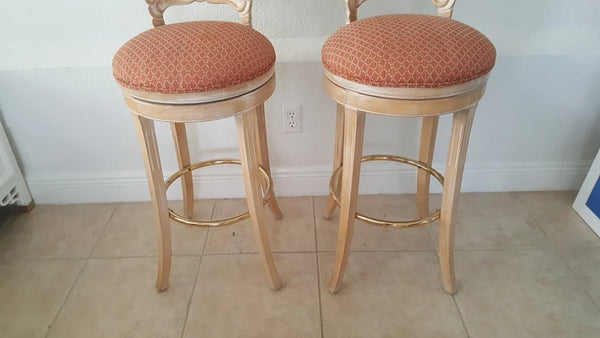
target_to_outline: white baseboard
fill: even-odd
[[[558,190],[575,190],[579,188],[590,166],[589,162],[513,162],[509,163],[475,164],[465,167],[462,192],[521,191]],[[34,199],[38,204],[93,203],[110,202],[143,201],[149,200],[149,194],[145,175],[126,177],[93,177],[82,179],[59,178],[55,179],[26,179]],[[327,195],[331,169],[323,167],[316,167],[296,171],[292,170],[275,170],[273,176],[277,196],[292,196]],[[388,194],[411,193],[415,192],[416,170],[409,168],[398,170],[364,170],[361,175],[360,194]],[[200,198],[232,198],[244,196],[243,183],[240,174],[195,175],[195,197]],[[176,181],[168,192],[169,199],[180,199],[181,190]],[[432,192],[440,192],[442,188],[436,183],[432,183]]]

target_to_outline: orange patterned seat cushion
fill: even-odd
[[[359,20],[347,25],[332,35],[326,42],[322,50],[322,59],[324,67],[327,71],[344,79],[362,84],[380,87],[407,88],[437,88],[455,85],[473,80],[490,72],[495,63],[496,53],[494,46],[484,35],[469,26],[453,20],[436,16],[422,15],[386,15]]]
[[[118,83],[124,87],[134,90],[168,94],[197,93],[226,88],[247,82],[267,73],[275,64],[275,50],[266,37],[249,27],[238,23],[214,21],[200,21],[165,25],[148,30],[131,39],[120,48],[113,59],[113,74]]]

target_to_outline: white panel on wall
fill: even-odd
[[[0,207],[11,206],[18,206],[29,207],[32,202],[32,198],[21,173],[10,145],[7,137],[1,123],[0,124]]]

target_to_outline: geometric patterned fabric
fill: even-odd
[[[471,27],[454,20],[436,16],[422,15],[387,15],[368,18],[356,21],[345,26],[332,35],[326,42],[322,50],[322,61],[325,69],[334,74],[348,80],[362,84],[380,87],[405,88],[437,88],[451,86],[470,81],[489,73],[495,65],[496,52],[494,46],[483,34]]]
[[[169,94],[188,93],[198,93],[225,88],[253,80],[268,72],[275,65],[275,51],[268,39],[258,32],[247,26],[232,22],[210,21],[201,21],[164,25],[146,31],[131,39],[120,48],[113,59],[113,74],[118,83],[124,87],[140,91]]]

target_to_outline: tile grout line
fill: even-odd
[[[529,215],[533,220],[537,226],[544,234],[548,240],[552,248],[558,250],[563,249],[568,247],[569,248],[574,247],[572,246],[564,246],[558,245],[556,241],[551,237],[541,225],[541,224],[538,219],[522,200],[519,195],[520,194],[516,192],[514,193],[516,198],[527,211]]]
[[[516,198],[519,202],[527,211],[529,215],[533,220],[539,229],[541,230],[552,245],[554,247],[556,246],[553,239],[552,239],[541,225],[537,218],[538,217],[535,217],[533,213],[522,200],[519,195],[518,193],[514,193],[514,194]]]
[[[453,294],[449,296],[451,296],[454,304],[456,308],[464,331],[467,338],[471,338],[472,336],[469,331],[463,314],[461,309],[456,299],[455,294]],[[434,254],[437,259],[438,263],[439,261],[439,252],[436,247],[428,227],[429,226],[425,225],[425,231],[429,239],[433,249],[432,249]],[[416,196],[412,195],[415,202],[416,204]],[[439,220],[437,222],[439,225]]]
[[[435,244],[432,238],[427,225],[426,225],[423,227],[432,247],[432,249],[435,253],[437,251],[436,248]],[[418,211],[417,199],[416,201],[416,196],[415,194],[411,194],[412,199],[416,206]],[[432,194],[429,194],[429,198],[431,195]],[[436,222],[439,223],[439,220]],[[432,224],[431,222],[430,224]]]
[[[317,223],[316,219],[317,215],[315,209],[315,204],[314,197],[311,196],[311,201],[313,216],[314,239],[315,243],[315,252],[317,272],[317,284],[319,307],[320,326],[320,330],[321,338],[324,338],[323,321],[323,316],[322,305],[321,294],[320,275],[320,271],[319,254],[317,234],[316,223]]]
[[[16,219],[16,216],[13,214],[12,214],[8,216],[8,217],[3,223],[0,227],[0,235],[3,233],[10,223]]]
[[[191,305],[195,290],[199,277],[200,270],[202,262],[204,257],[207,244],[209,236],[211,230],[209,227],[204,241],[202,253],[199,261],[195,279],[191,290],[189,299],[187,304],[187,308],[180,336],[180,338],[183,338],[187,324],[191,307]],[[214,200],[210,218],[211,220],[213,219],[217,201]]]
[[[461,247],[453,249],[456,251],[466,252],[479,251],[483,252],[488,251],[536,251],[540,250],[542,251],[551,249],[555,249],[553,247],[537,246],[515,246],[513,247],[507,246],[503,247]]]
[[[558,247],[554,241],[546,232],[540,224],[538,220],[533,214],[520,197],[518,193],[515,193],[516,198],[527,211],[534,221],[537,226],[538,226],[548,239],[552,245],[552,249],[554,249],[562,262],[566,265],[568,270],[573,277],[584,291],[592,303],[599,312],[600,310],[600,304],[597,303],[587,289],[583,284],[568,262],[563,256],[562,252],[567,249],[577,249],[581,250],[583,248],[575,247]]]
[[[456,309],[464,331],[467,338],[471,338],[472,336],[469,331],[465,318],[461,309],[455,296],[455,294],[450,295],[452,299]],[[439,268],[439,252],[436,247],[434,243],[428,228],[426,224],[425,229],[428,237],[430,241],[433,248],[433,252],[435,256],[437,258],[438,266],[438,270]],[[416,198],[413,194],[413,198],[416,204]],[[458,214],[458,209],[457,212]],[[438,222],[439,224],[439,219]],[[441,279],[441,274],[440,277]]]
[[[431,249],[404,249],[402,250],[351,250],[352,253],[357,252],[357,253],[364,252],[413,252],[417,253],[424,252],[431,252]],[[226,255],[255,255],[259,252],[223,252],[221,253],[209,253],[205,256]],[[291,251],[273,250],[272,252],[275,254],[307,254],[314,253],[317,251]],[[334,253],[337,251],[332,249],[333,250],[321,250],[316,253]],[[184,256],[183,254],[178,256]]]
[[[427,226],[425,226],[425,231],[428,238],[432,247],[432,249],[434,252],[437,251],[437,248],[434,242],[429,230]]]
[[[583,284],[580,279],[574,271],[570,265],[567,261],[563,256],[561,250],[557,250],[557,255],[558,253],[559,258],[567,267],[567,268],[571,274],[583,290],[584,290],[588,297],[599,312],[600,312],[600,304],[596,303],[596,302],[585,286]],[[589,250],[591,248],[583,248]],[[581,251],[582,248],[577,248]]]
[[[559,247],[560,248],[548,247],[524,246],[526,247],[477,247],[473,248],[463,247],[456,248],[453,250],[462,252],[509,251],[541,251],[553,249],[600,249],[600,247],[594,246]],[[383,250],[351,250],[351,253],[355,253],[359,254],[366,253],[408,253],[421,254],[430,253],[434,250],[437,254],[437,248],[433,250],[429,249],[423,249]],[[68,256],[70,257],[35,257],[15,258],[7,257],[0,260],[9,261],[31,261],[74,260],[88,259],[84,257]],[[258,255],[258,252],[222,252],[224,253],[173,254],[172,257],[189,257],[212,256],[250,255]],[[150,258],[155,258],[159,255],[134,255],[132,256],[98,256],[90,257],[90,259],[100,260],[121,259]],[[315,251],[273,251],[274,254],[311,254],[316,253]],[[324,250],[317,253],[335,253],[335,250]]]
[[[234,255],[258,255],[258,252],[254,251],[250,252],[222,252],[210,253],[204,254],[207,256],[213,256]],[[304,250],[293,251],[277,250],[271,250],[273,254],[306,254],[315,253],[315,251],[311,250],[310,251]]]
[[[462,311],[460,307],[456,298],[455,294],[452,294],[451,296],[455,305],[464,330],[467,337],[467,338],[471,338],[472,336],[469,331],[468,326],[465,319]]]
[[[0,261],[9,261],[13,262],[26,261],[46,261],[67,260],[86,260],[88,256],[67,256],[65,257],[6,257],[0,258]],[[116,257],[114,258],[118,258],[120,257]]]
[[[172,254],[172,257],[189,257],[212,256],[242,255],[258,255],[258,252],[224,252],[220,253],[214,253],[182,254]],[[110,259],[133,258],[154,258],[159,256],[155,254],[149,254],[147,255],[142,255],[120,256],[106,256],[90,257],[96,259]],[[40,260],[47,259],[45,260],[58,259],[80,259],[85,257],[66,257],[64,258],[9,258],[6,260]],[[271,251],[275,254],[308,254],[313,253],[316,251]]]
[[[120,206],[124,204],[125,203],[116,203],[115,207],[112,214],[111,215],[100,233],[89,254],[86,260],[86,264],[90,258],[95,258],[97,257],[92,257],[94,253],[95,249],[100,241],[102,240],[106,232],[108,232],[109,225],[117,210]]]
[[[569,248],[597,248],[600,246],[590,245],[568,245],[566,246],[557,244],[557,243],[546,231],[541,225],[541,224],[537,218],[533,213],[521,199],[518,192],[514,192],[517,199],[525,209],[538,227],[544,234],[548,240],[551,245],[551,247],[557,250]]]
[[[99,243],[102,235],[106,230],[106,229],[113,218],[120,203],[116,203],[114,208],[103,227],[84,261],[84,263],[81,268],[77,276],[68,291],[59,309],[53,319],[51,323],[48,327],[44,336],[45,338],[49,337],[50,332],[54,325],[60,314],[63,310],[71,294],[78,282],[87,266],[91,256],[98,243]]]
[[[452,299],[459,316],[459,318],[463,327],[463,329],[467,337],[467,338],[471,338],[472,337],[470,333],[465,319],[461,309],[455,297],[455,294],[450,295]],[[438,263],[439,261],[439,253],[434,247],[434,255],[436,256]],[[439,268],[439,262],[438,264],[438,270]],[[441,275],[439,277],[441,280]]]
[[[371,249],[367,250],[363,249],[351,249],[350,252],[353,253],[362,253],[360,252],[367,253],[431,253],[432,249],[428,248],[430,249],[396,249],[398,250],[390,249],[382,249],[384,250]],[[331,250],[326,250],[318,251],[321,253],[334,253],[337,251],[332,249]],[[397,229],[393,229],[389,231],[394,231]]]
[[[146,258],[157,258],[159,254],[148,254],[146,255],[139,255],[117,256],[98,256],[90,257],[91,259],[95,259],[99,260],[102,259],[106,260],[113,259],[125,259]],[[197,254],[172,254],[172,257],[199,257],[203,254],[199,253]]]

